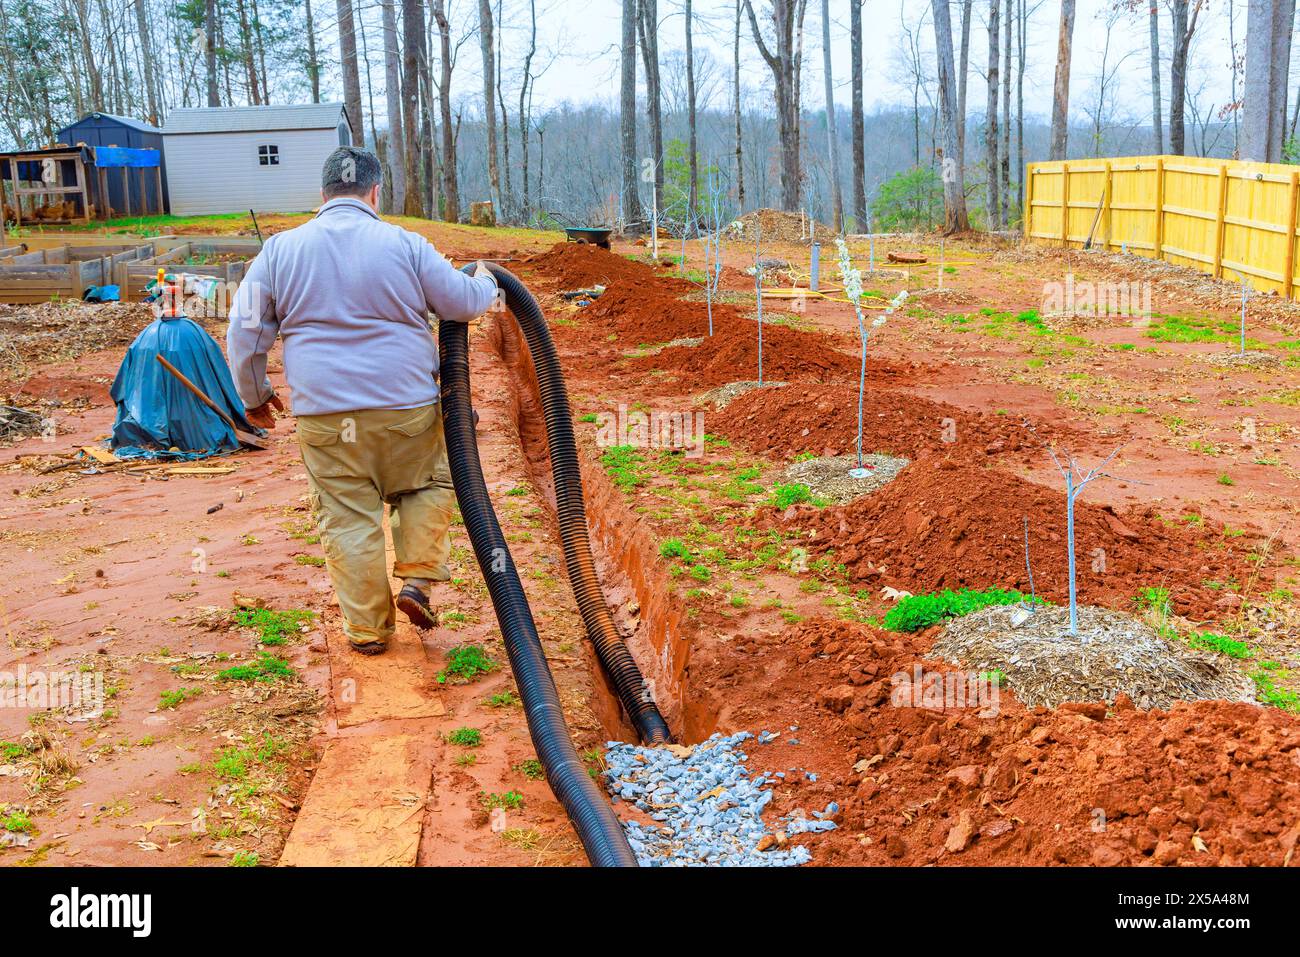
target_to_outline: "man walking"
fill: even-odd
[[[496,281],[481,261],[472,277],[459,272],[420,235],[381,221],[377,212],[382,167],[372,152],[342,146],[329,156],[322,172],[322,205],[312,221],[268,238],[240,286],[230,313],[227,354],[235,382],[252,424],[274,428],[272,408],[284,410],[266,375],[267,353],[278,335],[284,339],[284,363],[311,493],[312,510],[320,528],[329,571],[352,648],[366,654],[382,653],[395,629],[395,606],[422,630],[438,623],[429,599],[430,582],[448,579],[449,529],[454,501],[438,399],[438,353],[427,319],[431,310],[443,321],[466,322],[488,310],[496,294]],[[385,504],[390,507],[390,525],[396,557],[392,575],[405,581],[395,603],[388,583],[382,518]]]

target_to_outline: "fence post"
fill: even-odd
[[[1300,172],[1291,172],[1288,195],[1287,242],[1283,291],[1284,297],[1288,299],[1292,298],[1294,286],[1294,275],[1296,244],[1296,222],[1298,193],[1300,193]]]
[[[1163,205],[1164,193],[1164,168],[1163,157],[1157,159],[1155,167],[1156,184],[1155,193],[1155,204],[1154,211],[1155,217],[1153,251],[1154,257],[1158,260],[1162,258],[1164,215]]]
[[[1111,244],[1112,222],[1112,198],[1113,178],[1111,161],[1107,160],[1105,164],[1105,172],[1103,201],[1104,241],[1104,249],[1109,252]]]
[[[1069,213],[1069,161],[1063,161],[1062,166],[1061,209],[1061,238],[1062,246],[1068,248],[1069,240],[1068,235]]]
[[[1218,198],[1215,233],[1215,247],[1213,255],[1213,277],[1217,279],[1222,278],[1222,261],[1224,245],[1226,208],[1228,183],[1227,168],[1226,164],[1221,164],[1219,169]]]
[[[1033,164],[1026,164],[1025,175],[1025,188],[1024,207],[1022,214],[1025,241],[1032,241],[1033,192],[1035,175],[1035,169]]]

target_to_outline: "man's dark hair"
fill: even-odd
[[[341,146],[333,151],[326,160],[322,172],[322,193],[327,200],[342,196],[364,196],[381,181],[382,171],[380,162],[376,155],[364,149],[350,146]]]

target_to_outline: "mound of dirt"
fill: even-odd
[[[929,468],[911,467],[878,492],[840,508],[794,507],[776,521],[811,530],[814,551],[833,549],[836,560],[846,565],[855,579],[919,593],[947,588],[1003,586],[1029,592],[1024,556],[1022,516],[1028,516],[1034,582],[1038,595],[1057,602],[1068,596],[1064,489],[1050,489],[1003,471],[944,458]],[[1246,537],[1230,538],[1208,522],[1198,527],[1162,522],[1154,509],[1121,517],[1111,509],[1080,500],[1075,503],[1079,600],[1115,608],[1131,608],[1134,597],[1147,586],[1167,588],[1174,612],[1200,620],[1212,620],[1225,610],[1218,605],[1224,593],[1209,586],[1215,583],[1247,583],[1253,572],[1246,559],[1253,545]]]
[[[662,343],[685,337],[707,336],[709,327],[706,303],[684,300],[680,297],[695,288],[684,280],[652,276],[644,281],[618,280],[612,283],[599,298],[580,312],[582,322],[599,326],[601,330],[616,331],[624,344]],[[722,307],[714,306],[715,330],[722,314]]]
[[[797,723],[799,743],[781,747],[780,764],[824,768],[817,782],[790,774],[774,790],[771,813],[838,801],[837,830],[816,836],[816,864],[1280,865],[1292,859],[1300,832],[1300,787],[1294,771],[1300,756],[1300,722],[1276,709],[1220,701],[1178,702],[1168,711],[1139,711],[1124,697],[1113,706],[1068,703],[1058,710],[1027,709],[1010,690],[1000,692],[992,709],[917,704],[915,680],[958,675],[950,666],[927,663],[927,640],[837,620],[812,619],[774,635],[700,649],[692,658],[691,680],[726,705],[721,730],[761,717],[772,726]],[[754,768],[765,770],[762,751],[751,755]]]
[[[559,289],[576,289],[599,285],[608,286],[619,280],[626,280],[636,284],[654,282],[660,278],[652,267],[590,244],[580,243],[557,243],[548,250],[524,260],[526,266],[553,280]]]
[[[814,224],[814,237],[808,237],[809,224],[806,215],[771,209],[759,209],[743,215],[733,222],[730,232],[730,237],[753,241],[758,238],[761,242],[806,242],[813,238],[820,242],[828,243],[834,240],[835,234],[824,225]]]
[[[714,335],[697,347],[677,347],[635,360],[631,367],[642,372],[662,371],[677,381],[688,381],[692,387],[710,388],[740,379],[756,378],[758,371],[758,324],[735,315],[734,310],[725,312],[715,309]],[[763,375],[765,380],[789,381],[799,379],[821,382],[841,381],[857,375],[859,360],[834,348],[828,336],[775,325],[765,325],[763,331]],[[766,390],[752,395],[768,395]]]
[[[963,410],[958,407],[895,391],[915,378],[915,366],[897,366],[869,356],[863,408],[864,451],[887,453],[915,458],[924,455],[962,453],[977,457],[1042,449],[1043,439],[1032,436],[1016,418]],[[856,449],[858,414],[857,386],[792,385],[779,393],[748,394],[738,397],[711,421],[709,430],[728,437],[746,449],[772,457],[788,459],[806,451],[820,457],[845,454]],[[1081,452],[1089,446],[1079,435],[1059,425],[1039,428],[1040,433]]]

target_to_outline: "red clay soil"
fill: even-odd
[[[740,317],[719,316],[715,307],[715,333],[698,346],[678,346],[634,360],[631,367],[644,372],[667,370],[667,378],[698,388],[714,387],[738,380],[756,380],[758,376],[758,348],[756,323]],[[763,374],[765,380],[778,381],[800,380],[819,382],[842,381],[857,377],[860,359],[834,348],[826,335],[766,324],[763,331]]]
[[[619,333],[619,349],[646,343],[664,343],[680,338],[708,336],[709,323],[706,303],[686,301],[680,297],[697,288],[684,280],[660,274],[652,267],[589,245],[558,244],[550,250],[526,260],[526,268],[554,281],[560,289],[580,288],[598,283],[608,286],[602,296],[580,313],[582,320]],[[676,347],[635,359],[630,367],[643,372],[667,370],[669,379],[688,379],[693,387],[710,387],[741,379],[758,378],[757,326],[730,305],[713,305],[713,337],[697,347]],[[827,336],[768,324],[764,328],[764,377],[776,380],[809,379],[815,381],[843,380],[857,374],[859,360],[834,348]]]
[[[634,344],[667,342],[680,338],[707,336],[709,327],[706,303],[682,300],[680,297],[695,288],[682,281],[661,277],[642,282],[621,279],[611,284],[599,298],[577,315],[586,324],[594,324],[604,331],[613,331],[619,334],[621,349]],[[720,309],[715,307],[715,327],[721,318]]]
[[[845,564],[855,579],[919,593],[946,588],[1002,586],[1030,590],[1024,563],[1023,515],[1030,519],[1030,550],[1037,594],[1058,601],[1068,594],[1065,494],[996,469],[942,459],[908,467],[892,482],[871,495],[838,508],[794,507],[775,519],[786,526],[812,530],[811,549],[819,552],[834,548],[835,561]],[[1080,600],[1111,607],[1132,608],[1132,599],[1145,587],[1167,587],[1176,613],[1196,619],[1220,618],[1240,600],[1237,595],[1209,588],[1203,583],[1234,581],[1246,587],[1254,572],[1246,559],[1254,543],[1246,537],[1227,537],[1208,521],[1198,527],[1160,519],[1154,507],[1124,515],[1080,499],[1076,501],[1076,549]],[[1097,548],[1104,549],[1104,573],[1092,571]]]
[[[813,619],[773,635],[759,635],[699,650],[692,660],[689,679],[722,706],[720,728],[799,726],[772,746],[751,748],[750,765],[756,769],[819,769],[819,781],[788,773],[772,804],[775,814],[839,802],[838,829],[809,840],[817,865],[1029,864],[1034,865],[1281,865],[1292,861],[1300,826],[1300,725],[1280,710],[1223,702],[1178,703],[1169,711],[1137,711],[1122,697],[1109,714],[1098,704],[1027,709],[1003,690],[996,716],[980,716],[977,710],[893,706],[894,675],[910,675],[925,659],[929,638],[889,633],[838,620]],[[926,672],[949,672],[950,666],[926,663]]]
[[[914,367],[892,365],[873,358],[868,360],[867,387],[863,401],[863,443],[866,452],[885,452],[914,459],[925,455],[964,452],[980,457],[1019,452],[1041,454],[1046,436],[1078,453],[1090,445],[1077,431],[1060,426],[1035,425],[1037,436],[1029,432],[1018,418],[963,410],[951,405],[880,387],[904,385],[915,377]],[[808,451],[817,456],[846,454],[856,450],[859,396],[856,386],[815,386],[793,385],[783,389],[745,392],[710,421],[710,430],[753,452],[776,458],[789,458]],[[955,441],[944,442],[945,434]]]
[[[653,267],[589,244],[571,243],[557,243],[548,250],[524,260],[523,266],[551,280],[557,289],[569,290],[589,287],[597,284],[608,286],[619,280],[625,280],[636,284],[657,283],[671,284],[681,287],[678,292],[685,292],[692,288],[688,283],[659,275]]]

